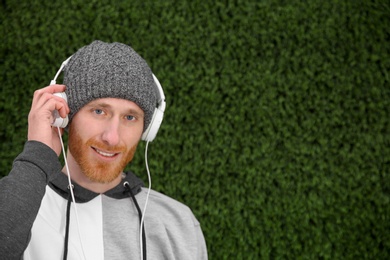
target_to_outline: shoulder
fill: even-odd
[[[207,259],[207,250],[203,234],[199,223],[188,206],[172,198],[154,190],[151,190],[149,196],[147,207],[145,213],[145,226],[148,242],[148,246],[151,250],[149,252],[154,255],[153,259]],[[141,208],[145,205],[145,201],[148,190],[144,187],[139,194]]]
[[[150,192],[147,207],[146,217],[151,216],[157,216],[161,220],[166,220],[169,222],[174,222],[178,225],[191,225],[198,226],[199,224],[192,211],[187,205],[159,192],[154,190],[150,190]],[[146,197],[148,191],[146,188],[142,188],[142,197]]]

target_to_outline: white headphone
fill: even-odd
[[[162,87],[156,76],[152,73],[154,81],[157,87],[156,91],[157,97],[157,105],[155,109],[153,114],[152,119],[148,127],[144,132],[141,138],[141,139],[145,141],[150,142],[154,140],[160,127],[162,122],[165,109],[166,106],[165,97]]]
[[[156,93],[157,101],[157,105],[155,109],[150,123],[147,129],[143,133],[141,138],[143,141],[152,142],[155,138],[160,127],[162,122],[165,109],[166,106],[165,97],[162,87],[156,76],[152,74],[156,87],[157,85]],[[65,60],[57,72],[52,81],[51,79],[50,85],[56,84],[56,80],[67,64],[72,56],[71,56]],[[59,125],[61,127],[65,127],[68,122],[64,123],[62,118],[58,116],[55,121],[55,125]],[[57,120],[62,122],[58,123],[57,124]],[[64,96],[64,93],[61,95]]]

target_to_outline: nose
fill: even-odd
[[[112,118],[113,119],[107,121],[104,127],[102,134],[102,141],[108,145],[110,146],[114,146],[119,144],[120,136],[119,130],[120,125],[119,124],[119,120]]]

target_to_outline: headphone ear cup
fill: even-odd
[[[141,138],[143,141],[147,141],[152,142],[155,138],[160,127],[163,119],[164,112],[157,108],[155,108],[152,119],[148,127],[143,134]]]

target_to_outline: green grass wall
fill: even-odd
[[[129,44],[146,59],[163,86],[167,100],[167,111],[157,139],[149,146],[149,160],[153,188],[179,200],[190,206],[201,223],[206,238],[210,259],[390,259],[390,5],[388,1],[373,0],[305,1],[293,0],[159,1],[143,0],[123,1],[115,0],[83,1],[79,0],[31,1],[2,0],[0,11],[0,176],[7,175],[17,154],[21,152],[27,135],[27,118],[34,90],[48,85],[63,60],[80,48],[94,40],[117,41]],[[144,143],[140,143],[136,158],[129,167],[147,182],[144,164]]]

